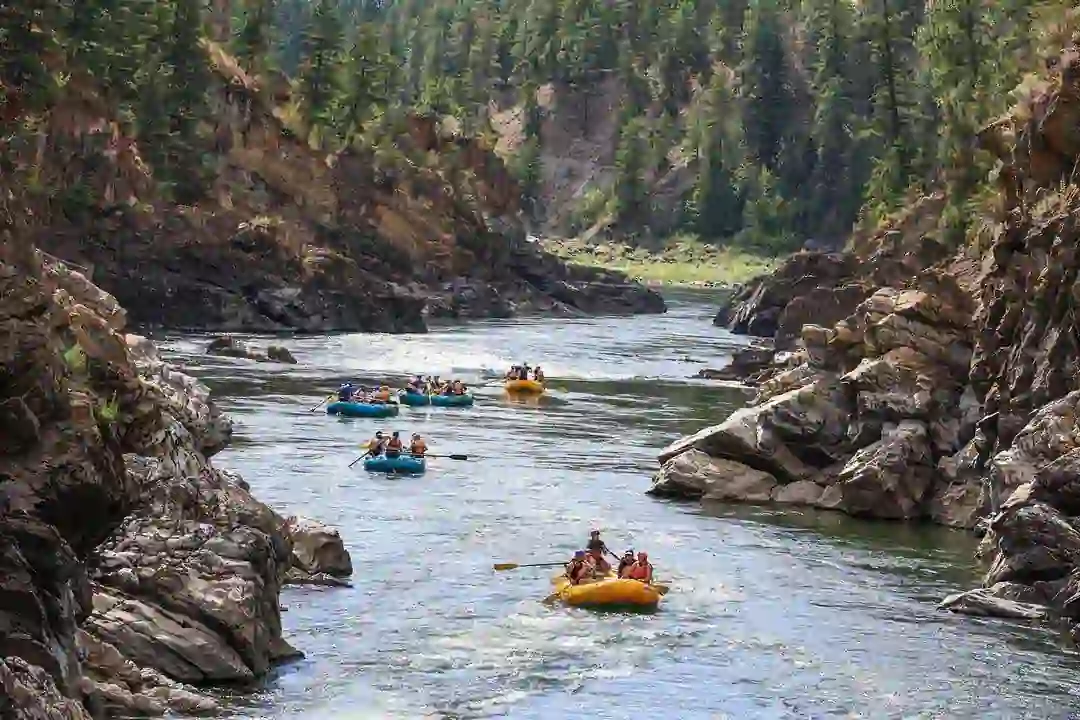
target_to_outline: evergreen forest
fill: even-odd
[[[392,143],[392,123],[408,110],[452,116],[467,133],[491,136],[490,114],[509,103],[522,107],[524,141],[509,160],[533,213],[544,213],[538,189],[543,170],[541,86],[552,85],[584,92],[613,77],[621,89],[611,183],[582,202],[580,227],[604,218],[627,238],[649,234],[657,223],[652,184],[678,164],[691,168],[693,181],[681,190],[677,214],[665,213],[664,232],[687,232],[719,245],[743,246],[775,254],[799,248],[808,238],[841,244],[856,223],[873,223],[917,195],[944,189],[950,201],[942,231],[959,241],[978,217],[989,166],[973,142],[979,128],[1011,105],[1010,93],[1039,62],[1035,27],[1066,4],[1058,2],[950,0],[620,0],[233,0],[145,2],[140,0],[27,0],[3,10],[0,25],[5,53],[3,76],[43,94],[61,80],[40,60],[62,47],[71,66],[87,69],[134,129],[150,165],[180,202],[198,197],[202,167],[191,147],[207,109],[207,73],[197,46],[204,34],[226,46],[253,77],[288,77],[301,100],[294,110],[321,144]]]

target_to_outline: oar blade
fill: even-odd
[[[464,461],[469,459],[468,455],[460,454],[451,454],[446,456],[453,460],[460,460]]]
[[[497,563],[493,566],[496,571],[510,570],[518,568],[520,564],[514,563]]]

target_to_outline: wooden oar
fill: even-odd
[[[546,567],[565,566],[567,561],[560,561],[558,562],[532,563],[521,564],[519,563],[498,563],[493,566],[496,571],[510,570],[522,567]]]
[[[329,395],[318,403],[318,404],[310,409],[309,412],[313,412],[316,410],[329,400],[333,398],[333,395]]]

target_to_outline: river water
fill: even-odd
[[[362,718],[683,718],[1063,718],[1080,703],[1079,662],[1051,631],[956,616],[934,608],[941,596],[976,584],[970,536],[944,529],[858,522],[838,515],[664,502],[645,496],[658,449],[678,435],[718,421],[745,400],[741,390],[687,378],[703,365],[715,366],[745,341],[710,325],[711,297],[676,293],[665,316],[477,322],[410,336],[362,335],[285,339],[299,365],[260,364],[203,355],[205,337],[167,336],[162,348],[207,382],[236,423],[235,442],[215,462],[242,472],[259,498],[286,514],[304,514],[339,526],[356,565],[353,589],[287,589],[283,595],[286,635],[307,657],[277,671],[257,693],[231,699],[232,717],[331,720]],[[671,590],[654,615],[599,613],[540,604],[551,588],[549,567],[494,573],[491,563],[561,560],[583,544],[595,526],[613,549],[646,549]],[[338,419],[308,409],[343,379],[400,381],[404,372],[434,373],[479,381],[520,360],[544,365],[553,391],[540,401],[512,401],[495,385],[478,390],[475,408],[405,409],[392,420]],[[358,445],[379,428],[423,432],[435,452],[467,453],[473,461],[432,460],[421,479],[391,479],[346,466],[359,454]]]

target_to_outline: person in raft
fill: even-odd
[[[382,431],[377,431],[374,437],[368,442],[367,447],[369,455],[373,457],[380,455],[385,451],[386,439]]]
[[[417,394],[424,394],[425,386],[424,381],[420,375],[416,375],[412,380],[410,380],[407,386],[408,391]]]
[[[351,401],[356,387],[350,382],[341,384],[337,392],[338,402],[346,402]]]
[[[399,431],[394,431],[391,437],[387,442],[385,448],[385,454],[387,458],[399,458],[403,450],[403,445]]]
[[[413,456],[422,457],[426,454],[427,449],[427,445],[425,441],[419,433],[412,433],[409,451]]]
[[[577,585],[586,580],[590,579],[593,572],[593,568],[589,562],[585,551],[580,550],[575,552],[574,556],[570,562],[566,565],[566,575],[569,579],[571,585]]]
[[[612,566],[605,558],[603,552],[600,548],[591,548],[587,553],[589,563],[592,564],[594,576],[601,577],[608,575],[612,570]]]
[[[624,579],[626,570],[635,563],[634,551],[632,549],[628,549],[621,558],[617,570],[617,576]]]
[[[590,538],[586,545],[586,550],[591,551],[595,549],[599,550],[602,553],[609,553],[611,552],[600,537],[600,531],[595,529],[590,532]]]
[[[544,374],[540,366],[537,366],[533,371],[533,378],[536,382],[543,383],[545,378]]]
[[[625,574],[622,577],[639,581],[647,584],[651,583],[653,575],[653,567],[648,561],[647,553],[639,551],[636,562],[625,570]]]

